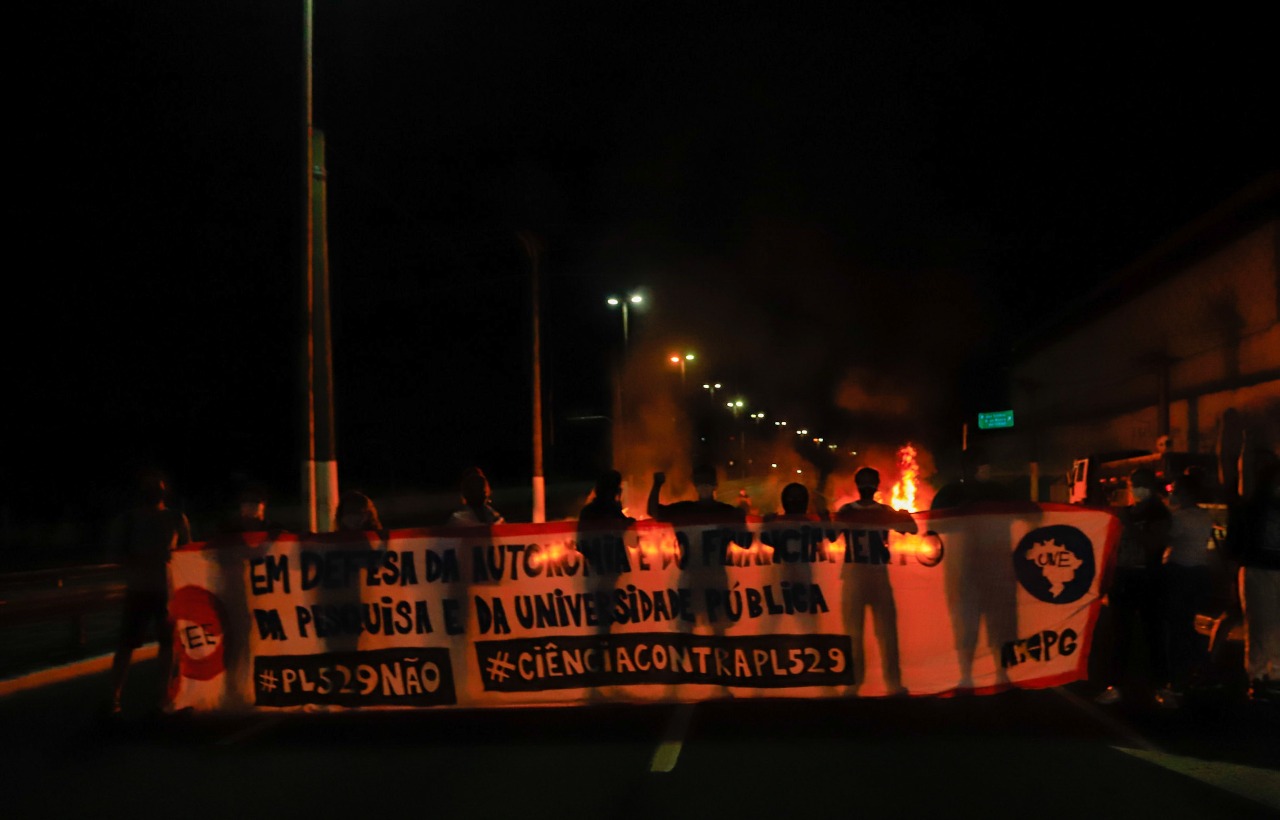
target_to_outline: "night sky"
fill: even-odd
[[[339,459],[344,482],[375,488],[450,486],[467,463],[485,464],[497,484],[527,482],[529,466],[529,265],[515,232],[531,230],[542,238],[546,407],[558,444],[547,454],[550,478],[588,476],[601,465],[601,427],[570,418],[610,413],[610,371],[622,345],[620,318],[604,297],[643,287],[650,307],[631,316],[631,379],[679,384],[661,362],[671,349],[697,350],[688,380],[719,379],[763,409],[866,440],[943,442],[969,411],[1007,407],[1002,377],[1011,346],[1106,276],[1276,165],[1274,36],[1264,21],[1202,8],[1194,17],[1065,9],[983,12],[892,4],[428,3],[316,0],[315,112],[327,139]],[[103,514],[138,467],[161,465],[193,504],[216,503],[247,478],[295,495],[298,463],[301,204],[301,2],[94,2],[43,4],[11,31],[8,170],[9,266],[4,375],[10,411],[3,458],[4,502],[10,522]]]

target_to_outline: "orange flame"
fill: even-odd
[[[894,485],[892,491],[891,506],[896,509],[910,511],[916,511],[917,496],[919,485],[920,468],[917,460],[918,450],[909,442],[898,450],[899,479]]]

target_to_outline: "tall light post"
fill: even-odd
[[[629,305],[638,305],[644,302],[643,296],[638,293],[632,293],[623,297],[609,296],[606,303],[611,307],[621,307],[624,349],[625,353],[629,343]]]
[[[696,356],[692,353],[687,353],[682,356],[678,354],[672,354],[669,358],[670,362],[679,366],[681,378],[682,389],[686,386],[686,367],[687,363],[695,360]]]
[[[531,339],[533,376],[532,383],[532,442],[533,446],[532,507],[531,519],[535,523],[545,523],[545,480],[543,470],[543,432],[540,353],[540,316],[539,263],[542,245],[538,237],[530,231],[520,231],[517,235],[530,261],[532,316],[532,335]]]
[[[623,341],[623,353],[615,369],[615,388],[613,418],[614,467],[626,475],[626,468],[622,458],[624,451],[622,446],[626,436],[627,420],[623,391],[623,374],[626,356],[629,346],[629,310],[632,305],[641,305],[645,300],[640,293],[634,291],[624,296],[611,296],[606,299],[608,306],[620,308],[622,319]]]

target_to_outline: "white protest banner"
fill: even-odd
[[[1051,686],[1082,678],[1118,527],[1110,512],[1028,503],[916,514],[917,534],[896,533],[875,517],[683,525],[643,521],[624,529],[563,523],[295,536],[250,535],[231,541],[192,545],[173,554],[170,569],[176,665],[170,708],[215,711],[524,706],[610,702],[695,701],[712,698],[931,695]]]

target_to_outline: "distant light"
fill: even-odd
[[[615,297],[609,297],[606,302],[611,306],[616,306],[620,304],[619,300]]]
[[[744,406],[744,402],[742,400],[738,400],[734,403],[736,407],[742,407]]]
[[[708,384],[704,384],[701,386],[705,389],[710,389],[710,385]]]
[[[765,418],[765,413],[762,412],[758,414],[758,417],[762,419]]]
[[[638,295],[632,295],[629,299],[630,303],[637,304],[643,302],[643,297],[637,294]]]
[[[787,426],[787,422],[784,420],[785,421],[781,421],[780,424],[782,426]]]
[[[691,361],[695,359],[695,355],[691,353],[684,356],[687,361]]]
[[[726,407],[732,408],[734,406],[733,402],[727,402],[726,405]]]
[[[719,389],[721,388],[721,384],[719,383],[715,383],[714,385],[715,389]]]
[[[823,443],[825,438],[819,437],[814,440],[819,443]]]
[[[828,445],[829,449],[833,451],[836,450],[838,445],[832,444],[833,445]]]
[[[798,474],[802,474],[802,469],[797,469],[796,472]]]
[[[771,467],[776,469],[778,467],[777,463],[771,463]]]
[[[850,451],[850,455],[857,455],[857,451],[856,450],[854,451]]]
[[[677,363],[677,365],[680,361],[680,360],[679,356],[672,356],[671,355],[670,360],[673,363]]]

